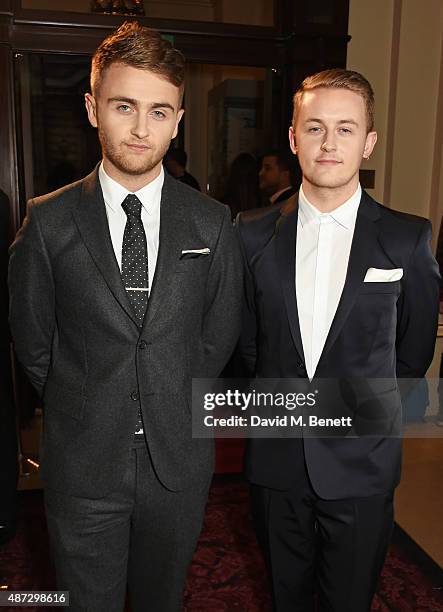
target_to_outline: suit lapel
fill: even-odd
[[[79,205],[74,211],[74,218],[84,242],[90,254],[114,296],[131,319],[137,325],[132,308],[123,285],[120,272],[111,241],[103,196],[98,177],[98,166],[92,173],[83,180],[82,189]]]
[[[182,201],[180,192],[177,188],[177,181],[166,174],[161,197],[160,220],[159,247],[158,256],[154,278],[152,284],[148,305],[143,327],[150,325],[160,305],[166,305],[171,292],[171,280],[180,257],[187,225],[185,212],[187,203]]]
[[[292,337],[297,351],[300,357],[304,360],[304,354],[301,336],[296,298],[295,255],[298,215],[298,206],[288,214],[280,217],[276,238],[276,250],[277,262],[281,280],[286,309]]]
[[[345,323],[355,301],[368,268],[378,241],[379,228],[376,222],[380,216],[379,211],[367,194],[363,192],[357,216],[350,254],[346,279],[341,297],[317,368],[317,372],[324,357],[333,345]]]

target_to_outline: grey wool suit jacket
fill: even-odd
[[[166,175],[162,192],[158,260],[143,328],[138,327],[124,288],[111,242],[103,197],[96,169],[86,178],[52,193],[30,201],[27,216],[11,248],[9,277],[10,289],[10,321],[16,352],[31,381],[44,399],[44,425],[41,454],[42,473],[46,486],[71,495],[100,498],[118,486],[129,453],[139,405],[142,411],[150,454],[158,478],[171,491],[205,484],[212,474],[214,449],[212,440],[192,439],[191,422],[191,377],[217,377],[233,350],[239,333],[242,289],[242,263],[228,208]],[[182,250],[210,249],[210,254],[183,255]]]

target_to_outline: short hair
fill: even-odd
[[[273,149],[265,152],[262,158],[267,157],[275,157],[280,171],[288,171],[290,176],[290,181],[293,186],[296,186],[300,184],[302,179],[302,175],[298,159],[289,151],[285,149]]]
[[[338,68],[321,71],[304,79],[300,87],[293,96],[293,127],[295,128],[297,114],[299,110],[304,92],[311,91],[319,88],[344,89],[354,92],[362,97],[365,104],[367,127],[367,132],[373,131],[374,125],[374,93],[370,84],[366,78],[358,72]]]
[[[262,159],[266,157],[275,157],[278,166],[281,171],[291,171],[292,165],[293,165],[293,161],[292,157],[288,151],[277,149],[271,149],[273,150],[266,151],[263,155]]]
[[[187,162],[187,155],[185,151],[183,150],[184,149],[171,147],[168,151],[166,155],[166,157],[174,161],[184,168],[186,168]]]
[[[119,63],[143,70],[147,70],[154,73],[180,88],[180,104],[182,97],[184,86],[185,59],[182,53],[173,47],[170,42],[162,38],[159,32],[143,26],[136,22],[127,21],[114,31],[102,42],[93,55],[91,70],[91,90],[94,95],[98,91],[103,75],[112,64]]]

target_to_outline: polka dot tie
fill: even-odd
[[[121,276],[130,302],[133,308],[138,325],[142,327],[147,307],[149,292],[148,259],[146,236],[141,218],[142,204],[135,194],[128,194],[121,205],[127,216],[127,220],[123,237],[122,253]],[[135,431],[136,436],[143,436],[143,421],[141,411],[139,406]]]
[[[136,319],[140,327],[142,326],[147,307],[149,292],[148,260],[146,236],[141,218],[141,214],[142,204],[135,194],[129,194],[122,203],[122,207],[127,216],[127,220],[123,236],[121,273],[123,282],[126,289],[129,300],[133,308]]]

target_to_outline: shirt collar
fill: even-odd
[[[105,204],[111,208],[114,212],[118,212],[122,211],[121,204],[129,193],[133,193],[137,196],[146,212],[148,213],[152,212],[152,207],[155,203],[160,201],[161,193],[164,181],[164,171],[162,165],[159,175],[147,185],[135,192],[131,192],[110,177],[104,170],[102,160],[98,171],[100,184],[102,189]]]
[[[274,204],[280,195],[293,188],[290,186],[278,191],[271,196],[270,195],[269,201],[270,199],[271,204]]]
[[[359,183],[357,189],[351,197],[341,205],[329,213],[322,213],[314,206],[309,202],[304,193],[302,186],[300,186],[299,195],[299,217],[302,227],[306,224],[313,222],[320,223],[321,221],[332,220],[347,229],[351,229],[355,226],[355,221],[362,194],[362,189]]]

